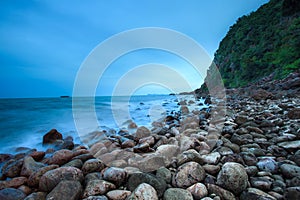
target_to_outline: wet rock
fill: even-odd
[[[35,151],[29,154],[29,156],[30,156],[36,161],[40,161],[44,158],[45,154],[45,152],[41,151]]]
[[[254,188],[247,188],[245,191],[244,190],[240,196],[240,199],[245,200],[251,200],[255,199],[264,200],[276,200],[276,198],[258,189]]]
[[[63,165],[63,167],[75,167],[79,169],[81,169],[83,165],[83,162],[79,159],[74,159],[69,162]]]
[[[288,113],[288,117],[291,119],[300,119],[300,108],[295,108],[291,109]]]
[[[160,178],[164,180],[165,180],[166,183],[170,183],[172,178],[172,175],[170,170],[165,167],[159,167],[161,168],[157,169],[156,173],[156,177]]]
[[[159,178],[156,177],[150,174],[144,173],[133,173],[129,178],[127,184],[127,186],[130,191],[134,191],[138,186],[139,185],[143,183],[146,183],[154,187],[157,192],[158,197],[162,197],[165,191],[167,186],[166,183],[163,179]]]
[[[79,181],[61,181],[47,196],[46,198],[49,199],[64,199],[73,200],[77,200],[81,197],[82,187]]]
[[[23,163],[23,160],[21,159],[17,160],[11,159],[13,160],[9,160],[7,163],[6,162],[2,168],[2,174],[6,177],[13,178],[19,176],[20,174]]]
[[[271,188],[273,182],[270,178],[262,177],[251,177],[250,180],[251,186],[262,190],[265,191],[269,191]]]
[[[282,164],[280,167],[282,173],[284,177],[288,178],[292,178],[296,176],[300,176],[300,167],[295,165],[289,164]]]
[[[293,187],[300,186],[300,176],[297,176],[293,178],[290,180],[285,181],[287,182],[287,186],[289,187]]]
[[[194,184],[203,180],[204,180],[206,174],[205,171],[201,165],[195,162],[189,162],[180,166],[177,170],[173,177],[172,181],[172,185],[176,187],[182,188],[186,188]]]
[[[193,196],[195,200],[198,200],[204,198],[206,195],[207,197],[208,192],[206,186],[204,184],[200,183],[197,183],[187,188],[187,192],[188,190]]]
[[[116,189],[116,186],[113,184],[104,180],[92,180],[88,182],[83,194],[83,198],[86,198],[90,196],[101,195],[106,194],[108,191]]]
[[[142,183],[135,189],[127,199],[128,200],[141,200],[139,199],[148,200],[158,200],[158,198],[156,190],[150,185],[146,183]]]
[[[220,199],[229,200],[234,200],[236,199],[234,195],[234,194],[227,190],[223,189],[223,188],[213,184],[207,184],[207,188],[209,193],[211,194],[215,194],[219,196],[220,197],[222,198]]]
[[[294,140],[296,141],[291,141],[278,143],[278,146],[282,147],[289,150],[293,150],[300,149],[300,140]]]
[[[59,167],[61,168],[54,169],[47,172],[40,178],[39,187],[41,191],[50,192],[60,181],[65,180],[77,181],[82,182],[84,178],[82,171],[74,167]]]
[[[33,193],[32,193],[25,198],[24,200],[46,200],[47,193],[43,192],[35,192]]]
[[[58,165],[48,165],[50,166],[46,166],[40,169],[36,172],[30,175],[30,177],[28,179],[28,185],[32,187],[37,187],[39,184],[40,179],[43,175],[44,174],[48,171],[55,169],[59,167]]]
[[[205,164],[207,165],[203,165],[204,170],[208,173],[212,175],[216,175],[220,170],[220,166],[218,165],[213,165]]]
[[[202,155],[201,158],[203,159],[204,163],[211,164],[217,164],[219,161],[221,157],[220,153],[218,152],[214,152],[212,153],[211,153],[207,155]]]
[[[149,129],[143,126],[142,126],[138,128],[135,134],[135,136],[138,140],[142,138],[150,136],[151,133]]]
[[[192,195],[189,191],[179,188],[170,188],[166,190],[163,197],[163,200],[193,200],[193,196]]]
[[[86,198],[82,199],[85,200],[108,200],[108,198],[106,196],[102,195],[98,196],[90,196]]]
[[[131,193],[132,192],[125,190],[111,190],[113,191],[109,191],[106,195],[110,200],[126,200],[129,195],[130,197]]]
[[[246,167],[245,169],[249,177],[250,176],[255,176],[258,172],[258,168],[255,166],[248,166],[250,167]]]
[[[87,160],[83,165],[82,167],[82,171],[85,175],[86,174],[94,172],[98,172],[102,171],[105,167],[105,165],[101,160],[97,159],[89,159],[91,160]]]
[[[70,161],[73,157],[73,152],[71,150],[63,149],[62,150],[56,151],[50,159],[49,158],[48,164],[56,164],[61,166],[62,165]]]
[[[1,190],[0,191],[0,199],[3,200],[23,200],[26,196],[23,192],[17,189],[11,188],[6,188]]]
[[[223,165],[221,170],[218,175],[217,180],[217,185],[218,185],[233,192],[234,194],[238,194],[245,190],[248,184],[248,176],[245,169],[241,164],[232,162],[228,162]]]
[[[288,199],[292,199],[290,200],[294,199],[297,200],[295,199],[300,199],[300,186],[296,187],[292,187],[286,188],[286,189],[284,193],[284,198],[288,200]]]
[[[249,152],[242,152],[241,155],[246,165],[251,166],[255,166],[257,164],[258,160],[254,154]]]
[[[184,114],[188,114],[189,112],[189,110],[187,106],[183,105],[180,107],[180,110],[183,115]]]
[[[45,167],[45,164],[36,162],[35,161],[31,156],[26,156],[24,159],[23,165],[21,171],[21,176],[29,176],[34,173],[38,171],[40,168]]]
[[[25,177],[15,177],[17,178],[13,178],[9,180],[4,181],[0,181],[0,190],[6,188],[11,188],[9,187],[16,188],[17,188],[22,185],[26,183],[27,182],[27,178]]]
[[[278,165],[276,161],[274,159],[270,158],[265,158],[261,159],[257,164],[257,168],[258,166],[259,170],[268,172],[275,173],[278,171]]]
[[[106,168],[103,173],[103,179],[118,185],[120,185],[124,182],[125,182],[127,178],[127,174],[125,170],[120,168],[112,167],[108,168]]]
[[[56,129],[53,129],[51,130],[43,136],[43,144],[52,144],[56,142],[57,140],[61,140],[63,139],[62,134],[57,131]]]

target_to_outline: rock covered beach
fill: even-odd
[[[83,142],[90,146],[73,145],[72,138],[64,138],[55,130],[50,131],[48,135],[44,137],[44,143],[56,143],[55,150],[51,149],[45,152],[41,152],[31,149],[15,155],[5,154],[0,155],[1,168],[0,195],[0,200],[21,199],[31,200],[54,199],[82,199],[99,200],[144,199],[187,200],[191,199],[212,200],[225,200],[238,199],[243,200],[262,199],[266,200],[287,199],[300,199],[300,101],[299,97],[300,87],[300,78],[299,73],[295,73],[280,81],[275,81],[267,77],[259,82],[242,89],[226,90],[227,98],[215,100],[212,96],[210,107],[199,111],[198,101],[186,100],[179,101],[181,114],[166,117],[163,121],[154,122],[151,128],[137,127],[133,122],[128,124],[128,129],[135,130],[133,135],[126,130],[121,130],[117,135],[107,132],[95,132],[85,137]],[[210,102],[208,97],[206,102]]]

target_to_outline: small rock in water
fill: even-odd
[[[62,134],[57,131],[56,129],[53,129],[51,130],[43,136],[43,144],[52,144],[56,142],[57,140],[61,140],[63,139]]]

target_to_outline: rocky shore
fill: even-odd
[[[212,100],[209,108],[198,110],[199,101],[185,100],[179,102],[180,112],[152,124],[152,128],[138,127],[132,122],[128,124],[128,129],[135,130],[133,135],[126,130],[121,130],[117,135],[106,131],[90,133],[83,141],[90,146],[73,145],[72,138],[63,138],[59,132],[52,130],[44,136],[44,143],[55,143],[54,148],[42,153],[31,148],[17,155],[5,154],[0,155],[1,170],[0,179],[0,200],[36,200],[51,199],[70,200],[74,199],[99,200],[145,199],[184,200],[200,199],[205,200],[251,200],[256,199],[265,200],[300,199],[300,123],[299,74],[295,73],[285,80],[275,82],[267,79],[260,83],[243,89],[227,90],[227,99]]]

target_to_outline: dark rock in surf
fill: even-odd
[[[63,139],[62,134],[57,131],[56,129],[53,129],[51,130],[43,136],[43,145],[46,144],[52,144],[54,143],[58,140],[62,140]]]

